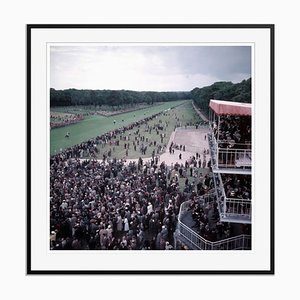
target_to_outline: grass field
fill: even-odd
[[[64,127],[52,129],[50,132],[50,154],[52,155],[64,149],[80,143],[89,139],[95,137],[104,133],[129,124],[165,110],[169,108],[177,106],[186,102],[191,106],[191,101],[184,100],[182,101],[178,101],[166,102],[162,104],[132,112],[130,112],[114,116],[109,117],[97,116],[91,116],[87,117],[79,123]],[[70,132],[70,138],[65,138],[66,132]],[[114,124],[113,120],[116,120],[116,124]]]

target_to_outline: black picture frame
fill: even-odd
[[[274,174],[275,169],[274,154],[274,109],[275,111],[274,98],[274,48],[275,28],[274,24],[28,24],[26,28],[27,32],[27,120],[26,128],[27,138],[27,154],[26,152],[27,164],[26,174],[27,176],[27,209],[26,213],[27,219],[26,229],[27,235],[27,247],[26,252],[27,262],[26,271],[28,275],[57,274],[62,274],[83,275],[87,274],[92,275],[115,275],[119,274],[134,275],[141,274],[150,275],[214,275],[238,275],[253,274],[270,275],[275,274],[275,238],[274,229],[275,215]],[[269,237],[270,241],[270,255],[269,270],[172,270],[45,270],[36,270],[32,268],[32,237],[31,233],[32,225],[31,221],[32,217],[32,204],[31,200],[32,194],[32,185],[35,184],[32,180],[31,166],[33,159],[31,155],[32,149],[32,141],[33,137],[31,133],[32,127],[32,65],[32,34],[33,30],[46,29],[100,29],[107,29],[111,28],[118,29],[177,29],[192,29],[196,28],[211,29],[263,29],[269,30],[270,40],[270,68],[269,72],[270,76],[270,137],[270,183],[270,233]]]

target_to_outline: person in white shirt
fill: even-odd
[[[147,208],[147,214],[150,215],[153,211],[153,207],[151,203],[149,201]]]

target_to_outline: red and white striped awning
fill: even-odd
[[[247,116],[251,116],[251,103],[244,103],[227,101],[219,100],[212,100],[211,98],[209,106],[217,115],[236,115]]]

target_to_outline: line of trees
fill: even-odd
[[[133,105],[139,103],[143,103],[152,104],[156,102],[162,102],[178,100],[191,99],[190,92],[183,91],[181,92],[160,92],[148,91],[142,92],[126,90],[79,90],[75,89],[57,90],[51,87],[50,92],[50,106],[59,106],[82,105],[98,105],[96,106],[107,105],[115,106],[124,105]]]
[[[210,99],[215,99],[239,102],[251,103],[251,78],[250,78],[239,83],[225,82],[216,82],[209,86],[201,88],[196,87],[190,92],[185,91],[175,92],[134,91],[128,90],[79,90],[75,89],[57,90],[53,88],[50,89],[50,106],[91,105],[99,106],[103,105],[117,106],[126,105],[134,105],[140,103],[152,104],[158,102],[174,101],[176,100],[193,99],[196,105],[206,114],[208,114],[208,107]]]
[[[230,101],[247,103],[251,103],[251,78],[243,81],[239,83],[234,84],[231,82],[217,82],[209,86],[201,88],[195,87],[191,92],[191,97],[195,103],[204,113],[208,115],[209,103],[210,99],[223,100]]]

